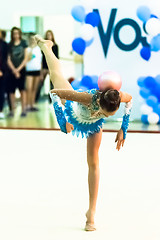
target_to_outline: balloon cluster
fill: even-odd
[[[76,80],[75,80],[71,83],[72,87],[76,90],[80,89],[84,91],[91,89],[93,89],[93,88],[98,90],[99,89],[98,84],[98,76],[94,75],[95,76],[84,75],[80,81]]]
[[[93,89],[93,88],[101,91],[105,91],[106,89],[111,88],[115,89],[118,91],[119,91],[122,85],[122,81],[120,76],[116,72],[110,71],[104,71],[99,77],[95,75],[93,76],[86,75],[82,77],[81,81],[75,80],[71,82],[72,87],[76,90],[79,89],[83,89],[81,90],[85,91],[89,89]]]
[[[140,94],[141,96],[144,100],[144,102],[141,107],[142,116],[141,117],[141,121],[146,124],[155,124],[160,123],[160,75],[159,75],[155,77],[150,76],[144,77],[140,77],[137,81],[137,83],[140,88]]]
[[[72,47],[74,51],[78,54],[83,55],[85,51],[86,47],[90,46],[93,42],[94,41],[94,37],[95,27],[97,27],[99,23],[100,20],[98,14],[95,12],[94,11],[86,13],[86,11],[85,7],[81,5],[76,5],[78,6],[74,6],[71,11],[71,14],[74,19],[82,24],[79,35],[79,37],[75,38],[72,43]]]
[[[160,50],[160,18],[157,16],[151,13],[151,10],[146,6],[140,6],[137,10],[137,15],[139,19],[143,22],[143,28],[146,34],[150,35],[151,37],[150,45],[148,42],[140,51],[140,54],[143,59],[147,61],[150,59],[151,55],[151,51],[156,52]]]

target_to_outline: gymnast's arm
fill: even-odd
[[[57,120],[62,132],[66,133],[70,132],[74,129],[72,124],[71,124],[67,122],[62,108],[62,104],[61,100],[67,100],[76,101],[87,105],[92,102],[92,97],[89,93],[85,92],[77,92],[73,90],[58,89],[54,89],[50,91],[50,96],[52,100],[53,105],[57,119]]]
[[[123,119],[122,125],[120,130],[118,131],[115,142],[117,142],[116,150],[117,149],[119,151],[121,147],[122,144],[122,148],[123,147],[125,140],[126,136],[129,123],[130,111],[131,113],[132,105],[132,96],[129,94],[124,92],[120,92],[121,103],[122,102],[126,103],[125,105],[125,109]]]
[[[120,92],[121,103],[122,102],[127,103],[131,101],[132,100],[132,96],[129,94],[125,92]]]
[[[54,93],[62,99],[74,101],[84,104],[90,104],[92,101],[92,95],[86,92],[78,92],[73,90],[59,89],[55,89],[51,90],[51,93]]]

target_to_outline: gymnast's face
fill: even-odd
[[[102,108],[100,108],[99,112],[105,116],[106,117],[112,116],[115,115],[115,114],[119,108],[117,108],[117,110],[110,112],[109,112]]]

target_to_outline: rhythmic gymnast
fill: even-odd
[[[125,113],[123,117],[122,125],[116,136],[115,142],[117,142],[116,149],[119,151],[124,144],[128,127],[129,121],[130,112],[132,107],[132,97],[128,93],[120,92],[113,89],[109,89],[103,92],[94,89],[83,92],[75,91],[67,80],[63,76],[61,69],[59,60],[55,56],[52,51],[52,41],[42,39],[40,36],[36,35],[35,40],[43,52],[44,54],[49,68],[50,78],[53,84],[54,88],[50,93],[58,123],[59,123],[62,132],[67,133],[76,133],[77,135],[81,134],[87,137],[87,160],[89,169],[88,174],[89,196],[89,208],[86,214],[87,222],[86,220],[85,231],[92,231],[96,230],[94,223],[94,218],[96,209],[96,205],[98,193],[99,181],[99,149],[102,137],[102,124],[105,117],[111,116],[115,114],[119,108],[121,102],[125,102]]]

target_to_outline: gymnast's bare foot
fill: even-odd
[[[44,40],[41,36],[37,34],[37,35],[34,36],[34,39],[39,47],[43,50],[44,47],[52,48],[53,44],[53,42],[49,40]]]
[[[94,217],[95,213],[89,210],[88,210],[86,214],[87,221],[86,222],[85,231],[95,231],[96,229],[94,223]]]

